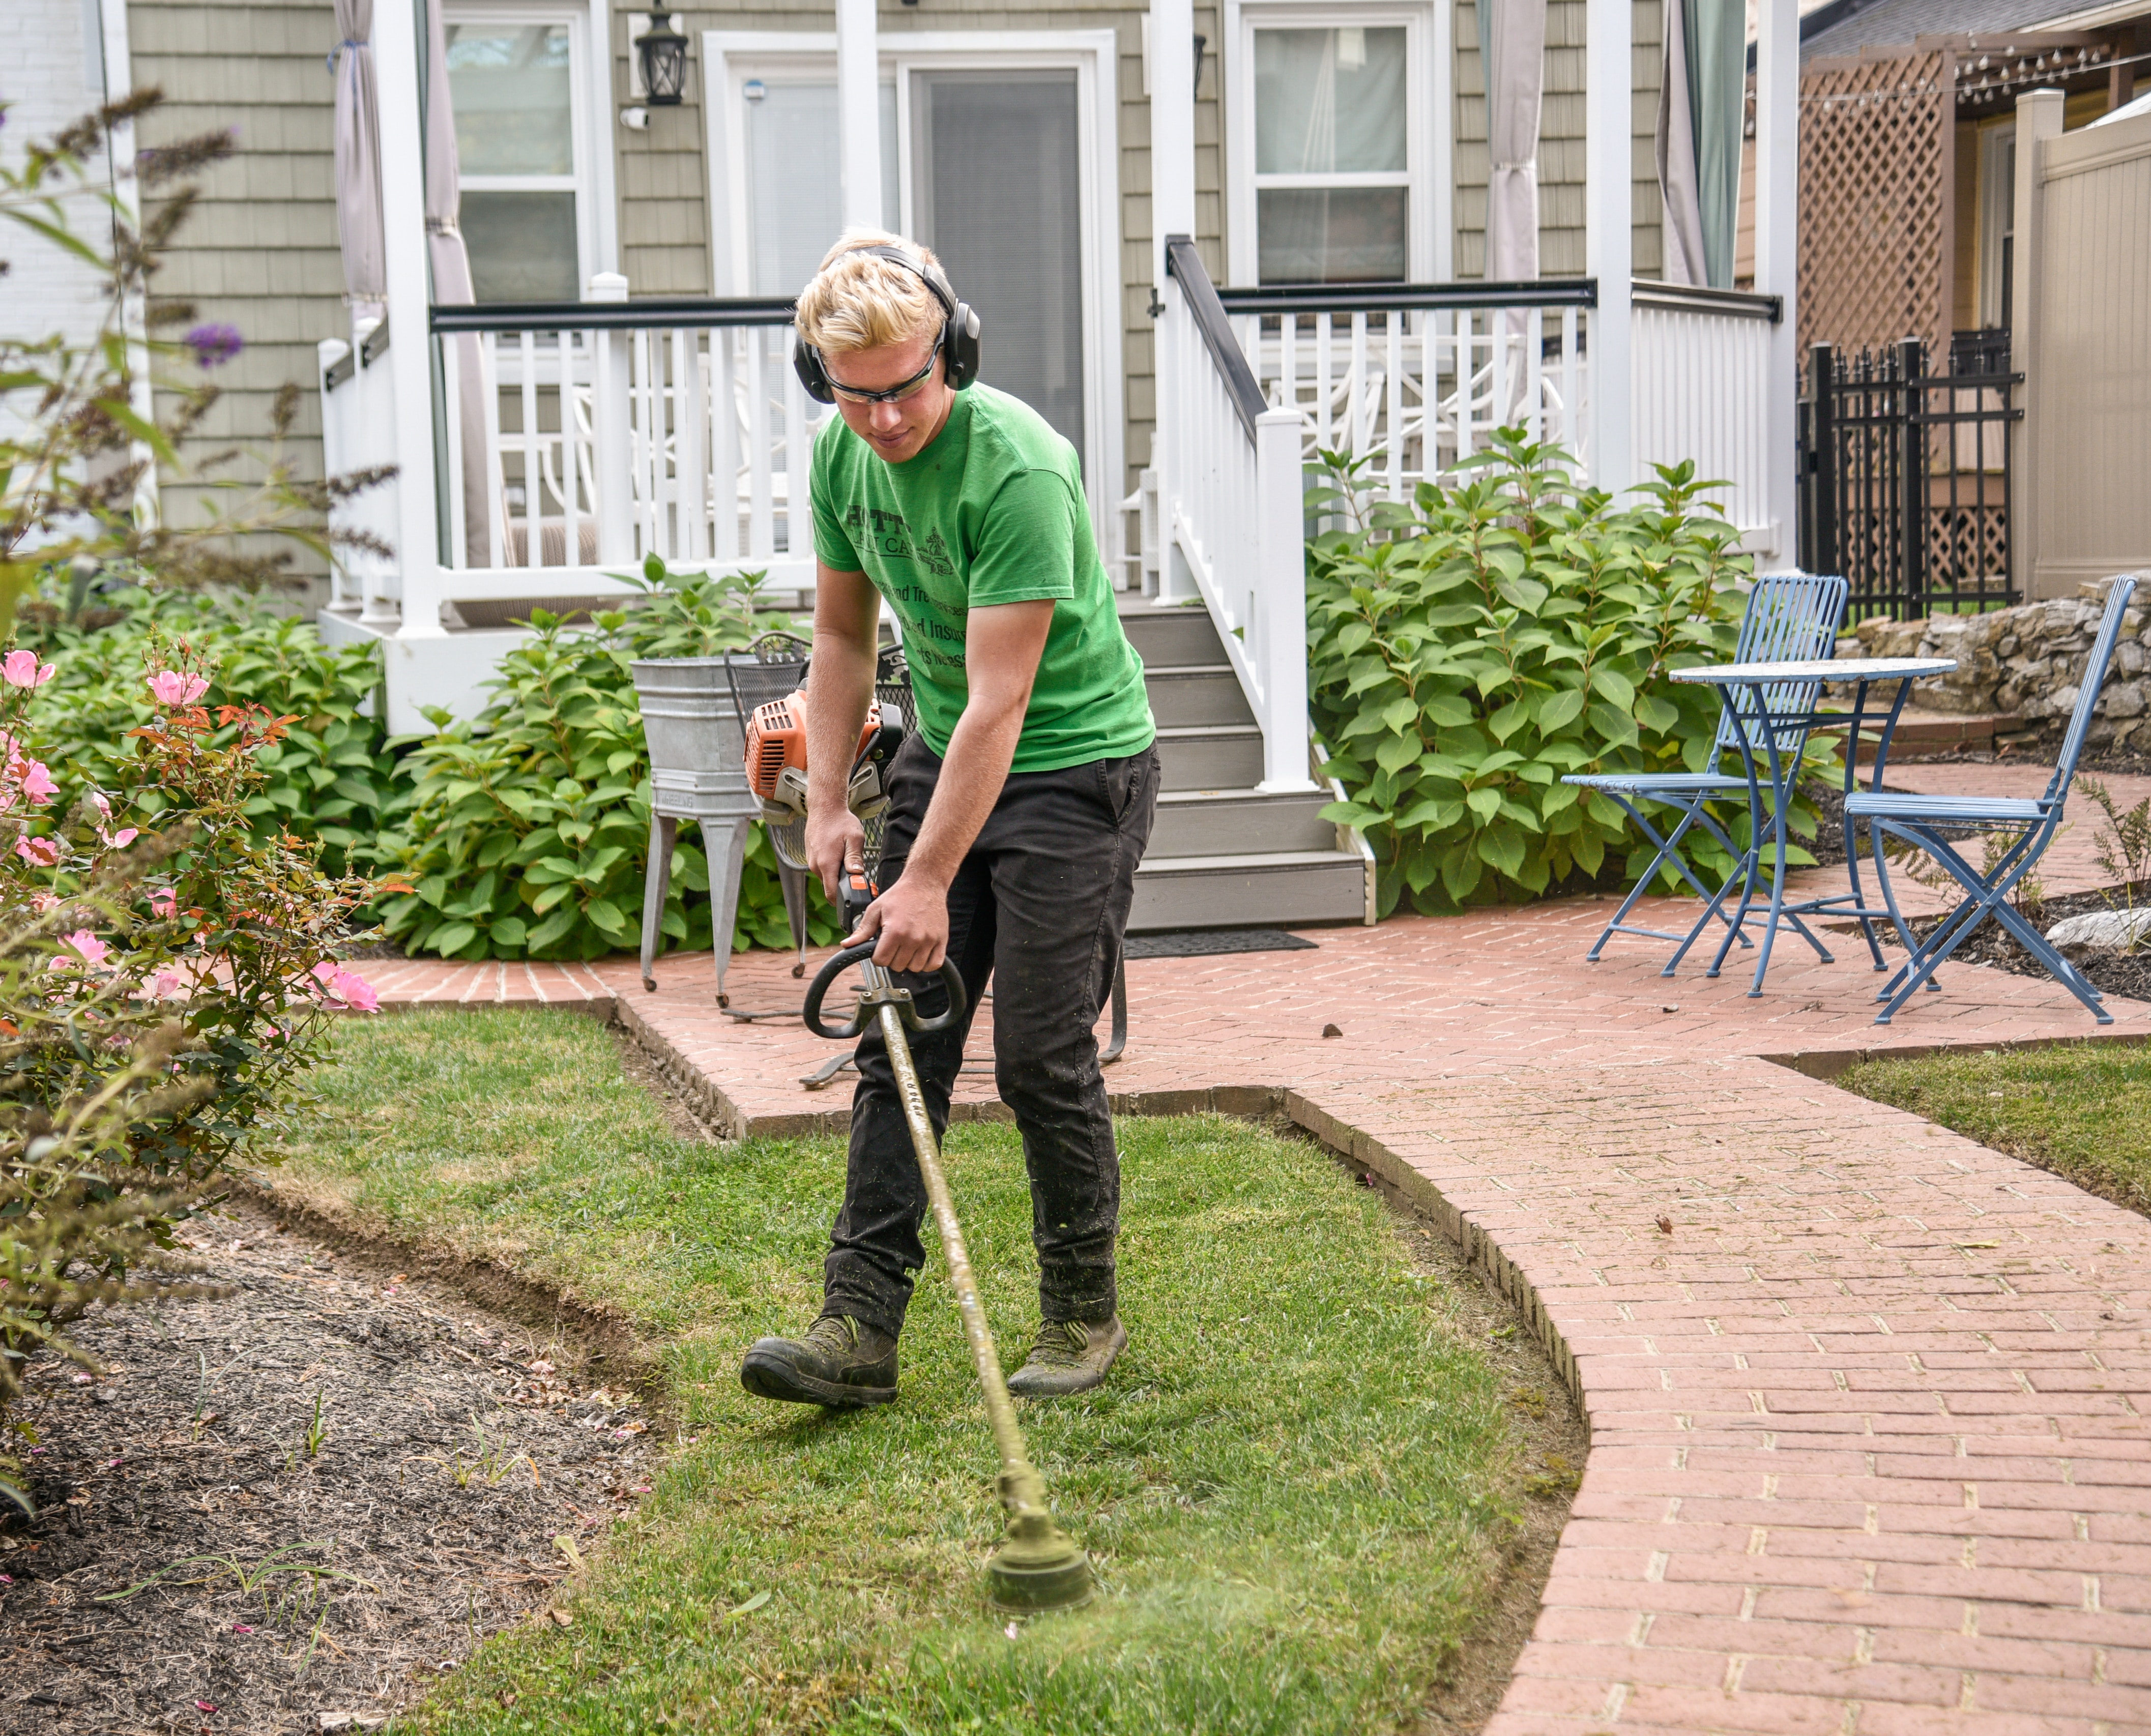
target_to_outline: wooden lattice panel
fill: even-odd
[[[1821,341],[1850,348],[1886,346],[1908,336],[1924,338],[1932,352],[1945,352],[1950,333],[1946,287],[1952,215],[1953,55],[1940,50],[1888,60],[1821,63],[1803,75],[1800,129],[1799,325],[1801,349]]]

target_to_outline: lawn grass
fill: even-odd
[[[1836,1082],[1870,1100],[1904,1108],[1997,1150],[2057,1173],[2081,1187],[2139,1212],[2151,1212],[2151,1048],[2142,1044],[2101,1042],[1998,1053],[1952,1054],[1860,1064]]]
[[[617,1526],[572,1598],[574,1626],[529,1625],[498,1635],[410,1718],[409,1728],[443,1732],[812,1731],[1354,1733],[1407,1727],[1493,1592],[1524,1494],[1526,1464],[1485,1355],[1450,1324],[1451,1293],[1410,1267],[1379,1202],[1312,1147],[1222,1117],[1123,1121],[1122,1299],[1132,1341],[1107,1387],[1081,1399],[1023,1406],[1030,1445],[1065,1521],[1093,1556],[1103,1590],[1091,1610],[1010,1627],[984,1606],[979,1566],[999,1532],[989,1440],[939,1258],[929,1262],[903,1340],[903,1397],[889,1408],[842,1415],[751,1400],[736,1383],[737,1357],[757,1334],[802,1328],[818,1304],[821,1258],[844,1166],[836,1139],[711,1145],[676,1136],[659,1103],[622,1075],[611,1036],[594,1021],[556,1011],[456,1010],[350,1023],[321,1083],[327,1101],[277,1185],[338,1196],[363,1218],[498,1258],[632,1314],[660,1350],[683,1438],[636,1516]],[[1028,1195],[1014,1130],[972,1124],[949,1139],[950,1175],[1005,1362],[1019,1357],[1036,1308]]]

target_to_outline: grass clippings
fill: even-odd
[[[1414,1265],[1379,1198],[1312,1146],[1222,1118],[1123,1122],[1122,1308],[1132,1341],[1106,1387],[1081,1399],[1023,1406],[1030,1447],[1063,1519],[1098,1566],[1102,1592],[1087,1612],[1015,1624],[984,1607],[979,1566],[1000,1532],[989,1440],[940,1260],[929,1259],[905,1334],[900,1401],[867,1414],[830,1414],[753,1401],[737,1385],[737,1358],[755,1336],[811,1320],[845,1151],[833,1139],[716,1145],[681,1136],[658,1102],[624,1077],[601,1026],[555,1013],[452,1010],[352,1027],[325,1085],[332,1107],[277,1182],[409,1239],[519,1266],[590,1305],[630,1314],[653,1340],[681,1437],[640,1511],[593,1544],[561,1615],[497,1637],[407,1717],[412,1729],[465,1733],[709,1730],[1339,1733],[1411,1728],[1496,1592],[1535,1478],[1561,1474],[1527,1454],[1503,1378],[1470,1330],[1480,1304]],[[1036,1317],[1029,1197],[1014,1129],[972,1124],[954,1130],[947,1158],[989,1309],[1012,1366]]]
[[[2097,1042],[2006,1052],[1956,1053],[1857,1065],[1835,1082],[1862,1096],[1916,1113],[2002,1152],[2060,1175],[2078,1187],[2139,1212],[2151,1213],[2151,1048],[2138,1043]]]

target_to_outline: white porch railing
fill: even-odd
[[[1268,403],[1298,412],[1307,458],[1321,448],[1378,457],[1369,478],[1399,500],[1420,480],[1443,473],[1485,447],[1494,430],[1521,423],[1535,439],[1566,448],[1587,472],[1589,458],[1587,312],[1596,298],[1590,280],[1550,280],[1536,283],[1435,286],[1286,286],[1218,292]]]
[[[1632,290],[1632,428],[1639,475],[1648,475],[1647,465],[1692,459],[1703,479],[1723,479],[1728,486],[1714,496],[1751,551],[1774,554],[1794,529],[1777,523],[1771,504],[1769,377],[1782,303],[1777,297],[1638,281]]]
[[[357,345],[332,339],[319,343],[325,474],[331,476],[396,463],[392,380],[385,360],[391,334],[386,321],[363,326],[355,334]],[[355,549],[331,568],[331,609],[356,615],[369,627],[395,622],[402,590],[395,560]],[[362,531],[392,549],[397,539],[398,483],[394,478],[334,508],[333,519],[340,527]]]
[[[769,569],[777,585],[812,584],[812,534],[805,514],[812,438],[827,411],[807,397],[789,363],[790,302],[781,300],[626,301],[623,281],[599,279],[589,302],[434,306],[437,451],[433,455],[442,509],[434,560],[393,563],[360,598],[340,593],[332,607],[362,606],[362,620],[421,624],[422,611],[450,605],[478,619],[486,605],[603,595],[621,588],[611,576],[655,554],[674,564]],[[369,457],[393,429],[387,369],[324,371],[324,420],[341,465]],[[392,528],[395,509],[376,501],[372,509]]]
[[[1303,471],[1323,449],[1372,460],[1360,476],[1397,500],[1486,447],[1495,429],[1518,424],[1574,457],[1578,483],[1592,480],[1593,372],[1589,356],[1598,285],[1589,280],[1450,286],[1300,286],[1217,291],[1186,236],[1167,240],[1167,281],[1158,322],[1158,433],[1141,493],[1144,587],[1167,604],[1200,595],[1264,734],[1267,782],[1273,787],[1304,787],[1306,724]],[[1627,410],[1636,468],[1693,459],[1699,476],[1727,482],[1718,498],[1750,550],[1774,554],[1784,533],[1771,513],[1769,373],[1778,298],[1640,283],[1632,286],[1632,367]]]

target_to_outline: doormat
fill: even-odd
[[[1192,957],[1232,954],[1314,949],[1316,943],[1278,929],[1250,929],[1155,933],[1126,936],[1124,942],[1124,956],[1129,959]]]

